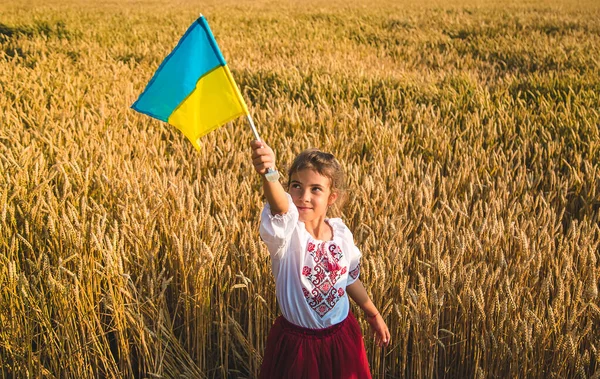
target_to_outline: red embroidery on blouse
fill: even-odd
[[[315,265],[312,268],[308,265],[303,267],[302,274],[314,287],[310,290],[303,287],[302,292],[309,306],[321,317],[322,317],[334,308],[336,304],[345,294],[344,288],[337,288],[336,284],[347,271],[347,266],[341,267],[339,262],[343,256],[341,248],[336,244],[331,242],[327,247],[327,252],[325,250],[327,243],[323,242],[317,246],[310,241],[307,245],[308,254]]]
[[[354,269],[349,272],[349,276],[353,279],[355,279],[359,276],[360,272],[360,262]]]

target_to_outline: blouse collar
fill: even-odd
[[[299,221],[302,225],[304,229],[311,239],[316,242],[328,242],[333,241],[342,237],[344,233],[345,226],[343,222],[340,218],[326,218],[325,221],[332,229],[332,238],[328,241],[319,240],[311,235],[306,229],[304,222]]]

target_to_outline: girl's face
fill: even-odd
[[[289,193],[299,212],[299,220],[303,222],[309,222],[325,216],[328,206],[332,205],[337,198],[338,194],[331,191],[331,180],[327,177],[322,175],[311,169],[305,169],[292,174],[289,189]]]

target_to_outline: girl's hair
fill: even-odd
[[[288,172],[288,187],[289,189],[292,174],[293,174],[305,169],[310,169],[315,171],[321,175],[330,179],[331,183],[331,191],[338,194],[338,200],[336,201],[339,209],[343,205],[345,198],[345,190],[346,192],[344,173],[339,162],[335,158],[333,154],[321,151],[315,148],[311,148],[301,152],[294,160]]]

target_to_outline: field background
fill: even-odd
[[[367,1],[363,2],[187,1],[30,1],[14,0],[0,3],[0,371],[1,377],[106,378],[245,378],[257,375],[269,327],[278,314],[268,254],[257,233],[262,204],[260,182],[250,165],[250,130],[242,118],[204,137],[200,153],[176,130],[129,109],[156,69],[200,11],[206,16],[237,82],[249,104],[263,138],[276,150],[280,169],[285,171],[296,153],[313,145],[335,153],[348,173],[349,199],[344,209],[334,211],[346,221],[364,255],[362,279],[391,329],[392,347],[377,350],[358,309],[373,375],[380,378],[423,377],[600,377],[600,312],[598,290],[600,271],[600,3],[596,1]]]

